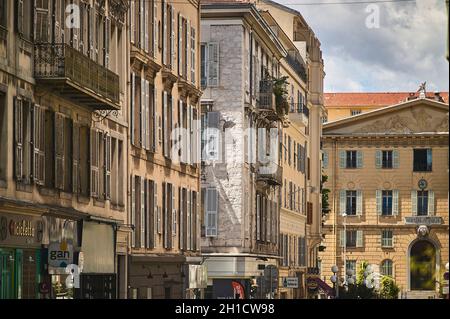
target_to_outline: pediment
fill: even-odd
[[[449,131],[449,112],[448,105],[433,101],[425,100],[419,101],[411,101],[377,110],[337,121],[324,125],[324,134],[406,134],[429,133],[440,133]]]

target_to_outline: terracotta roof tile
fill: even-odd
[[[412,95],[418,97],[419,94],[416,92],[380,92],[376,93],[324,93],[324,103],[326,107],[341,106],[345,106],[349,107],[354,106],[383,106],[394,105],[406,101],[409,96]],[[449,104],[449,92],[440,92],[440,96],[444,99],[445,103]],[[434,92],[427,92],[427,98],[433,99],[435,94]]]

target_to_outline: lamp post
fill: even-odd
[[[333,284],[333,289],[335,289],[335,299],[338,299],[339,297],[339,283],[338,274],[339,268],[335,265],[334,264],[331,268],[331,270],[333,273],[333,274],[330,278],[330,279]]]

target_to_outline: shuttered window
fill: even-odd
[[[214,87],[219,85],[219,44],[216,42],[211,42],[206,44],[202,44],[201,54],[202,54],[201,61],[202,59],[201,68],[201,78],[202,84],[201,82],[202,87]]]
[[[36,43],[45,43],[49,42],[50,34],[50,23],[49,4],[50,0],[35,0],[34,27],[34,39]]]
[[[34,182],[38,185],[44,185],[45,181],[45,111],[40,105],[35,105],[34,110],[34,123],[33,146],[34,146],[33,171]]]
[[[218,210],[219,204],[218,206],[219,201],[217,189],[213,188],[207,188],[206,191],[205,203],[206,211],[205,225],[206,229],[206,237],[213,237],[217,236],[218,232]]]

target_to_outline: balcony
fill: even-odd
[[[273,90],[273,82],[270,80],[261,80],[259,84],[259,88],[258,101],[257,106],[259,110],[269,111],[273,111],[276,112],[276,108],[275,97]]]
[[[64,97],[79,104],[87,106],[95,110],[100,109],[105,109],[117,110],[120,108],[119,101],[119,76],[113,72],[102,66],[85,55],[66,44],[55,44],[45,43],[35,45],[35,69],[34,73],[36,80],[39,84],[47,85],[52,91],[56,91]]]
[[[291,49],[286,57],[287,64],[288,63],[302,80],[302,81],[306,83],[307,81],[307,69],[304,61],[299,52],[292,50]]]
[[[305,106],[307,105],[296,103],[291,103],[290,105],[289,120],[295,124],[300,126],[303,127],[307,127],[309,122],[309,109]]]
[[[283,171],[282,167],[277,164],[273,162],[269,162],[271,163],[264,164],[260,163],[258,166],[256,179],[258,180],[256,181],[261,181],[267,183],[268,185],[275,186],[281,186],[282,184],[282,179]]]

